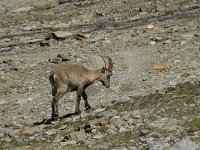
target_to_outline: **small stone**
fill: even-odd
[[[161,71],[167,68],[168,67],[168,63],[166,62],[155,62],[157,63],[153,63],[148,67],[148,71],[151,73],[156,73]]]
[[[34,136],[30,136],[29,139],[32,140],[36,139],[36,137]]]
[[[29,40],[28,43],[29,44],[34,43],[38,43],[42,41],[42,39],[31,39],[33,40]]]
[[[75,145],[77,142],[74,140],[71,141],[63,142],[60,143],[61,146],[69,145],[72,144],[70,145]]]
[[[36,2],[38,3],[33,3],[32,6],[36,9],[40,10],[49,9],[51,8],[51,6],[49,2]]]
[[[89,35],[85,33],[81,32],[77,34],[76,33],[75,38],[78,40],[84,40],[90,37],[89,36]]]
[[[4,62],[3,63],[10,65],[11,65],[13,61],[10,59],[6,59],[2,61]]]
[[[15,13],[20,12],[28,12],[32,10],[34,8],[32,7],[24,7],[20,8],[16,10],[12,11]]]
[[[5,104],[7,102],[4,100],[0,100],[0,105]],[[2,80],[1,79],[1,81],[2,81]]]
[[[150,40],[149,45],[153,45],[152,46],[156,44],[156,42],[155,41],[151,41]]]
[[[51,58],[53,59],[49,58],[48,62],[52,63],[57,64],[61,62],[62,62],[61,58],[57,57],[58,58]]]
[[[190,73],[185,73],[181,74],[181,77],[186,77],[190,76]]]
[[[123,127],[120,127],[119,132],[118,130],[119,133],[128,131],[129,130]]]
[[[155,11],[157,12],[161,12],[164,11],[165,7],[164,5],[158,4],[156,7]]]
[[[102,135],[99,131],[94,137],[93,135],[93,139],[98,139],[98,140],[102,138],[103,138],[103,133]]]
[[[47,40],[43,40],[40,42],[40,46],[43,46],[41,47],[46,46],[50,46],[49,42]]]
[[[151,29],[155,26],[151,24],[149,25],[147,25],[147,29]]]
[[[56,134],[58,130],[56,129],[51,129],[47,131],[46,130],[45,134],[48,135]]]
[[[97,113],[105,111],[106,108],[99,108],[93,111],[95,112],[96,113]]]
[[[96,11],[96,15],[99,16],[104,16],[103,12],[101,11]]]
[[[55,31],[57,32],[53,32],[51,33],[54,39],[62,39],[63,40],[72,35],[72,33],[63,31]]]
[[[195,34],[193,33],[186,33],[182,34],[182,37],[186,39],[191,39],[195,37]]]
[[[199,62],[195,61],[191,61],[190,63],[190,67],[194,68],[199,67]]]
[[[72,58],[70,58],[71,54],[67,55],[63,54],[58,54],[57,57],[62,59],[62,61],[68,61]]]
[[[110,150],[127,150],[127,148],[125,147],[115,147]]]
[[[80,2],[75,2],[74,5],[77,6],[81,6],[82,3]]]
[[[197,106],[195,104],[191,104],[188,106],[192,107]]]
[[[160,42],[164,40],[163,37],[155,37],[151,38],[151,40],[156,42],[156,43]]]
[[[178,121],[176,119],[166,118],[160,118],[151,123],[152,128],[153,127],[155,127],[165,130],[163,129],[176,130],[178,126],[177,123]]]
[[[36,25],[32,25],[34,26],[28,26],[22,27],[22,30],[27,31],[32,31],[37,30],[37,29]]]
[[[195,36],[196,37],[199,39],[200,39],[200,32],[198,33],[196,33]]]
[[[43,127],[41,126],[36,126],[32,127],[24,127],[20,129],[19,130],[18,132],[20,133],[32,135],[33,134],[36,132],[42,131]]]
[[[62,130],[63,130],[67,129],[68,125],[63,125],[59,128],[57,129]]]
[[[181,41],[181,45],[184,45],[186,42],[187,41]]]
[[[105,125],[109,128],[108,131],[112,131],[110,132],[114,133],[118,131],[118,128],[115,126],[111,124],[112,125]]]
[[[143,136],[148,134],[152,132],[153,131],[146,129],[144,129],[140,131],[140,135]]]
[[[79,130],[81,131],[74,132],[70,134],[70,135],[73,140],[80,141],[84,141],[86,138],[86,134],[84,130]]]
[[[172,43],[171,40],[167,40],[163,41],[163,44],[168,44]]]
[[[54,29],[58,29],[56,30],[61,29],[62,30],[64,28],[70,27],[70,22],[66,24],[64,23],[57,24],[52,26],[51,28]]]
[[[1,131],[0,132],[0,138],[1,138],[5,137],[5,133]]]
[[[138,14],[142,15],[146,15],[148,13],[146,12],[141,12]]]

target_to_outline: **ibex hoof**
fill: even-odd
[[[86,110],[90,110],[91,108],[91,106],[89,105],[87,105],[85,106]]]
[[[81,111],[80,110],[76,110],[75,113],[75,115],[80,115],[81,113]]]
[[[55,121],[59,119],[59,115],[58,114],[54,114],[53,116],[52,114],[52,121]]]

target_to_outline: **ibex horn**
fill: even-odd
[[[103,56],[102,55],[98,55],[101,56],[105,64],[105,69],[106,67],[106,62]]]
[[[113,63],[111,57],[107,56],[105,57],[107,57],[109,61],[109,65],[108,69],[111,70],[113,69]]]

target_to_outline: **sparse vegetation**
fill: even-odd
[[[187,126],[190,127],[195,127],[200,128],[200,118],[196,118],[192,120],[188,122],[187,121]]]
[[[200,147],[200,136],[199,132],[200,126],[200,80],[199,75],[200,61],[199,44],[200,34],[199,30],[200,14],[200,3],[196,0],[157,1],[153,0],[50,0],[43,2],[39,0],[14,0],[0,0],[0,122],[0,150],[13,150],[17,149],[24,150],[47,149],[51,150],[58,149],[88,150],[93,149],[136,149],[140,150],[149,149],[168,149],[178,143],[185,142],[189,149],[196,149],[191,146]],[[88,101],[93,109],[85,110],[84,100],[80,102],[81,115],[73,115],[77,93],[66,93],[59,102],[59,121],[51,121],[51,106],[52,98],[48,77],[55,63],[65,64],[74,63],[82,65],[91,70],[102,67],[104,62],[99,55],[110,56],[113,61],[113,73],[111,77],[110,88],[104,88],[98,82],[87,88]],[[78,80],[83,79],[83,75],[79,71],[80,78],[75,78]],[[66,83],[66,77],[59,79]],[[88,74],[84,78],[89,83]],[[57,1],[64,1],[61,5]],[[72,81],[73,74],[68,81]],[[61,73],[64,71],[61,66]]]

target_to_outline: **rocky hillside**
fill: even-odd
[[[37,0],[0,0],[0,119],[0,149],[16,150],[37,149],[81,149],[146,150],[196,150],[200,149],[200,27],[200,3],[196,0],[159,1],[149,0],[47,0],[41,1]],[[111,79],[111,86],[109,90],[97,82],[87,89],[88,100],[93,109],[85,112],[83,100],[81,104],[81,116],[74,115],[76,93],[67,93],[59,102],[60,121],[51,121],[51,89],[48,79],[49,72],[53,66],[59,63],[78,63],[92,69],[102,67],[104,63],[100,55],[108,55],[113,59],[114,65],[113,75]]]

